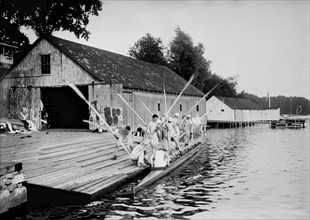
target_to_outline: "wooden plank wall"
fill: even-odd
[[[141,102],[141,101],[155,114],[159,114],[157,115],[162,116],[166,113],[165,107],[163,93],[155,93],[143,91],[134,91],[131,93],[125,93],[123,94],[126,100],[132,100],[132,106],[142,119],[147,123],[151,121],[152,114],[147,110]],[[179,113],[181,117],[194,105],[199,101],[201,97],[182,96],[172,109],[170,116],[177,112]],[[202,116],[206,111],[206,106],[204,101],[199,102],[199,111],[196,110],[196,106],[190,113],[193,117]],[[130,114],[133,115],[129,119],[128,123],[132,124],[133,127],[136,128],[142,124],[141,119],[140,121],[136,115]],[[173,95],[169,94],[167,96],[167,100],[168,110],[177,97],[177,95]],[[158,109],[158,103],[160,103],[160,112]],[[180,104],[182,104],[182,111],[180,111]]]
[[[0,89],[1,97],[0,95],[1,110],[0,117],[9,117],[10,113],[18,119],[22,119],[19,114],[21,108],[28,105],[34,108],[38,107],[40,104],[40,87],[53,87],[66,86],[69,82],[80,85],[87,85],[92,83],[95,79],[87,72],[79,66],[72,60],[45,40],[42,40],[25,56],[21,62],[17,64],[7,76],[0,83]],[[51,54],[51,74],[41,74],[41,55]],[[40,121],[40,113],[36,111],[30,113],[31,120],[37,123]],[[16,98],[15,103],[17,107],[14,109],[9,104],[11,100],[8,99],[12,96]],[[11,94],[11,86],[16,86],[17,93],[14,95]],[[31,86],[30,92],[27,90],[28,86]],[[30,100],[26,101],[29,97],[29,92],[31,96]]]

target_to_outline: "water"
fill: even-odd
[[[76,209],[69,214],[65,215],[64,219],[83,217],[114,219],[309,219],[309,128],[295,130],[291,129],[271,129],[266,126],[254,126],[256,127],[234,129],[208,130],[205,144],[202,150],[198,152],[197,156],[175,171],[152,186],[144,190],[133,198],[116,198],[112,196]],[[58,211],[54,208],[45,213],[45,218]],[[28,219],[34,216],[35,212],[28,214]]]

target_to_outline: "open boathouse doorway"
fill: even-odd
[[[89,112],[88,105],[69,87],[46,87],[41,89],[41,99],[43,103],[45,110],[48,114],[48,118],[50,126],[50,128],[84,128],[82,129],[88,128],[88,124],[81,121],[89,118]],[[88,96],[88,86],[78,86],[83,95],[87,98]]]

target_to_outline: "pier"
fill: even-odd
[[[208,120],[207,127],[210,128],[234,128],[245,127],[249,127],[263,124],[267,124],[270,122],[264,121],[232,121],[214,120]]]
[[[119,156],[117,160],[111,160],[113,154],[116,141],[111,133],[72,132],[56,131],[50,131],[48,132],[34,132],[30,134],[9,134],[0,136],[0,161],[20,161],[23,165],[23,171],[27,182],[26,187],[28,191],[28,203],[45,204],[57,204],[61,203],[76,204],[86,203],[108,192],[114,188],[119,186],[131,178],[143,172],[145,168],[137,167],[129,158],[127,153],[122,149],[119,150]]]
[[[272,121],[270,125],[271,128],[293,128],[291,129],[305,128],[305,119],[293,118],[290,119],[288,118],[284,119],[281,119],[276,121]]]
[[[23,171],[26,180],[27,196],[29,207],[35,207],[39,205],[84,204],[101,197],[109,194],[131,180],[147,173],[150,169],[142,167],[137,167],[129,157],[124,149],[119,149],[117,160],[111,160],[113,155],[116,141],[111,133],[93,133],[85,130],[84,132],[80,131],[49,130],[49,131],[34,132],[29,134],[4,134],[0,135],[0,161],[18,161],[23,164]],[[142,137],[133,136],[134,141],[140,141]],[[192,144],[196,143],[200,137],[194,139]]]

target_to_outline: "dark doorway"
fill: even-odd
[[[48,119],[50,124],[50,128],[88,128],[88,124],[81,121],[89,118],[89,114],[88,105],[69,87],[61,87],[57,88],[41,88],[41,99],[43,103],[45,110],[48,114]],[[79,89],[81,91],[85,98],[88,98],[88,86],[80,86]]]

